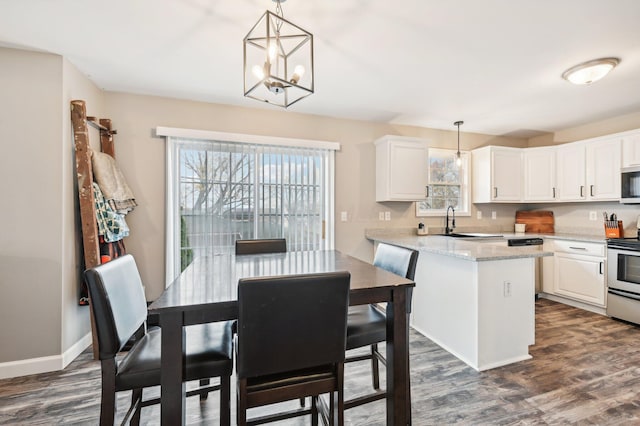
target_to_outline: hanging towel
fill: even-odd
[[[115,211],[120,214],[126,214],[134,209],[137,205],[135,198],[122,173],[116,163],[113,157],[102,152],[92,151],[92,161],[93,171],[95,179],[103,193],[106,201],[111,207]]]
[[[129,235],[129,229],[126,223],[124,215],[118,213],[112,210],[110,206],[105,201],[101,189],[97,183],[93,181],[93,189],[96,211],[96,217],[98,228],[98,234],[104,237],[105,242],[113,242],[121,240]]]

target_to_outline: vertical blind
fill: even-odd
[[[275,238],[286,238],[289,251],[315,250],[333,247],[326,229],[332,215],[332,168],[333,151],[321,148],[308,148],[169,137],[168,210],[172,219],[172,237],[167,239],[173,268],[167,278],[174,278],[196,258],[233,253],[236,239]]]

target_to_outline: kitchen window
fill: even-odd
[[[316,141],[294,141],[287,139],[214,133],[207,138],[168,137],[167,208],[167,283],[171,282],[195,257],[234,253],[236,239],[286,238],[288,251],[333,249],[334,157],[335,143]]]
[[[470,216],[470,197],[469,172],[470,164],[468,152],[461,152],[462,162],[460,166],[456,165],[456,150],[430,148],[428,152],[427,177],[428,175],[427,194],[426,200],[416,202],[416,216],[420,217],[429,216],[444,216],[448,206],[453,206],[458,216]]]

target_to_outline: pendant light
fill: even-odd
[[[281,4],[287,0],[273,0],[276,4],[276,13],[267,10],[244,38],[244,58],[243,62],[244,74],[244,96],[263,102],[272,104],[286,108],[306,97],[314,93],[314,78],[313,35],[300,27],[285,19]]]
[[[456,160],[456,164],[459,168],[462,164],[462,162],[460,148],[460,125],[464,124],[464,121],[458,121],[454,122],[454,124],[458,128],[457,147]]]

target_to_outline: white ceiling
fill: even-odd
[[[314,34],[316,93],[289,108],[296,112],[453,130],[455,120],[465,120],[461,131],[524,137],[558,130],[640,110],[640,0],[290,0],[282,4],[285,17]],[[63,55],[104,90],[138,93],[260,108],[279,109],[243,97],[242,39],[266,9],[276,10],[272,0],[0,0],[0,45],[40,50]],[[609,56],[620,57],[621,63],[608,77],[590,86],[573,86],[559,77],[564,70],[582,61]]]

